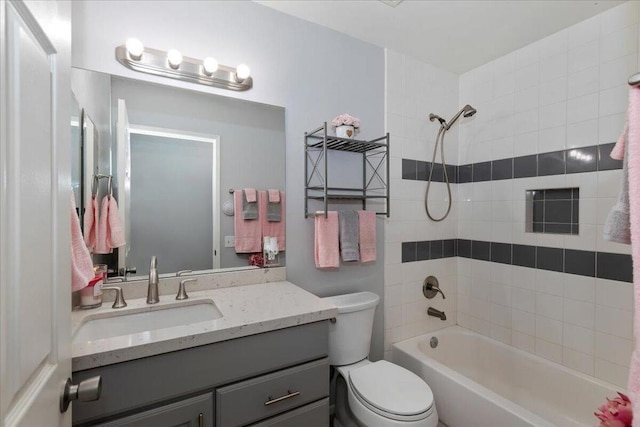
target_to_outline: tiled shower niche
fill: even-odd
[[[526,195],[526,231],[538,233],[564,234],[575,235],[579,235],[579,188],[558,188],[554,189],[549,189],[527,190]]]

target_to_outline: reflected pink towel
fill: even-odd
[[[262,230],[260,216],[256,219],[244,220],[242,215],[243,209],[242,196],[243,192],[238,190],[234,191],[234,204],[235,212],[234,219],[235,249],[236,253],[254,253],[262,251]]]
[[[634,415],[633,427],[640,427],[640,88],[630,88],[629,95],[628,122],[628,160],[630,220],[633,268],[635,310],[634,317],[634,326],[635,342],[630,365],[628,389]],[[614,150],[613,155],[620,155],[619,150]],[[623,148],[623,144],[617,144]]]
[[[376,213],[372,211],[358,211],[359,221],[359,235],[360,257],[360,262],[370,262],[376,260]]]
[[[100,214],[97,221],[96,230],[96,243],[94,249],[94,254],[108,254],[112,252],[112,251],[108,244],[108,215],[109,207],[108,196],[104,196],[101,201],[99,208]]]
[[[85,206],[84,218],[83,222],[84,226],[84,240],[86,245],[90,251],[95,247],[96,241],[97,213],[97,201],[95,197],[92,197],[87,199]]]
[[[257,192],[255,188],[245,188],[244,190],[246,197],[247,202],[249,203],[253,203],[257,201]]]
[[[271,190],[269,190],[269,197],[267,197],[267,192],[263,191],[259,191],[259,217],[261,222],[262,232],[262,237],[266,236],[277,237],[278,243],[278,251],[285,251],[286,246],[285,213],[285,193],[277,190],[281,208],[281,220],[277,222],[268,221],[268,211],[267,207],[268,199],[271,200]]]
[[[107,231],[107,244],[111,249],[123,246],[126,244],[124,229],[120,217],[118,205],[115,197],[111,196],[109,199]]]
[[[339,268],[339,228],[338,213],[335,211],[329,211],[326,219],[323,213],[317,213],[315,217],[315,243],[314,247],[315,257],[315,263],[317,268]]]
[[[86,287],[90,280],[94,278],[93,263],[89,251],[86,246],[83,238],[79,220],[76,211],[76,205],[74,196],[72,191],[71,198],[71,269],[72,274],[71,281],[72,291],[77,291]]]

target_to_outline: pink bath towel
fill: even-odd
[[[246,197],[247,202],[249,203],[253,203],[257,201],[257,192],[255,188],[245,188],[244,190]]]
[[[123,246],[126,244],[124,229],[120,217],[118,205],[114,196],[109,197],[107,232],[107,244],[111,249]]]
[[[71,269],[72,273],[71,280],[72,291],[77,291],[86,287],[90,280],[94,278],[93,263],[89,251],[86,246],[83,238],[79,220],[76,211],[76,205],[74,196],[72,191],[71,198]]]
[[[262,230],[260,217],[253,219],[244,219],[242,214],[243,210],[243,203],[242,199],[243,191],[237,189],[234,193],[234,204],[235,212],[234,219],[235,249],[236,253],[254,253],[262,251]]]
[[[376,213],[372,211],[358,211],[359,223],[359,235],[360,257],[360,262],[370,262],[376,260]]]
[[[634,328],[635,342],[630,365],[628,389],[634,415],[633,427],[640,427],[640,88],[632,87],[629,92],[628,125],[627,153],[628,157],[627,161],[629,181],[629,201],[633,272],[635,309],[634,318]],[[624,145],[619,143],[614,150],[613,156],[620,156],[624,149]],[[620,140],[625,140],[623,135]]]
[[[88,198],[85,205],[84,220],[83,219],[84,229],[84,240],[87,247],[90,251],[94,249],[96,243],[97,221],[98,217],[97,204],[97,198],[93,197]]]
[[[317,213],[315,217],[315,243],[314,241],[315,263],[317,268],[339,268],[339,228],[338,213],[335,211],[329,211],[326,219],[323,213]]]
[[[277,189],[269,189],[268,192],[268,201],[272,203],[279,203],[280,201],[280,191]]]
[[[279,222],[268,221],[268,212],[267,205],[271,197],[271,189],[268,193],[264,191],[259,191],[259,217],[261,222],[262,232],[262,237],[268,236],[277,238],[279,251],[285,251],[286,246],[285,219],[285,193],[275,190],[278,192],[278,196],[281,209],[281,218]]]
[[[108,196],[104,196],[101,201],[99,208],[100,214],[98,217],[96,228],[96,243],[94,249],[94,254],[108,254],[113,252],[108,243],[108,219],[109,205]]]

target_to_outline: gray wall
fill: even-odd
[[[384,133],[384,51],[378,47],[248,1],[218,2],[198,2],[172,1],[150,3],[146,1],[113,2],[109,1],[73,2],[73,66],[175,86],[187,87],[204,92],[221,94],[285,107],[286,129],[287,259],[288,279],[306,290],[322,296],[369,289],[383,297],[384,255],[384,219],[378,219],[378,260],[373,266],[347,265],[336,271],[320,271],[315,268],[313,252],[313,220],[304,218],[304,161],[303,134],[342,113],[347,112],[360,118],[363,125],[362,138],[373,139]],[[222,64],[249,63],[254,79],[254,88],[248,92],[238,93],[189,84],[133,72],[125,68],[114,59],[114,48],[133,35],[149,46],[160,49],[179,48],[185,56],[201,58],[214,54]],[[381,359],[383,351],[383,305],[377,308],[371,357]],[[391,149],[399,144],[392,136]],[[172,22],[169,28],[162,22]]]
[[[228,190],[248,187],[260,189],[278,188],[285,190],[285,147],[284,110],[280,107],[234,99],[128,79],[112,77],[112,101],[114,126],[117,115],[117,98],[125,99],[131,125],[143,125],[220,136],[220,195],[221,205],[226,200],[233,200]],[[221,243],[221,267],[247,266],[246,255],[236,255],[234,248],[225,248]],[[234,234],[233,218],[225,215],[219,210],[221,236]]]

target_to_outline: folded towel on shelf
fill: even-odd
[[[241,191],[242,197],[242,202],[241,209],[235,211],[238,212],[242,211],[242,218],[245,220],[250,220],[257,219],[259,215],[256,190],[252,188],[247,188]]]
[[[337,212],[333,211],[329,211],[326,218],[323,212],[317,212],[315,218],[315,234],[314,245],[315,263],[317,268],[339,268],[339,225]]]
[[[86,287],[90,280],[94,279],[93,263],[88,249],[83,238],[82,232],[76,210],[75,198],[72,191],[71,196],[71,267],[72,274],[71,277],[71,283],[72,291],[78,291]]]
[[[108,209],[108,221],[107,244],[111,249],[123,246],[126,244],[124,229],[120,217],[118,205],[115,197],[111,196],[108,201],[109,204]]]
[[[359,236],[360,258],[361,262],[370,262],[376,260],[376,213],[372,211],[361,211],[357,211],[359,220]]]
[[[245,219],[244,215],[239,214],[243,211],[243,205],[246,202],[245,191],[236,190],[234,193],[234,206],[235,212],[234,221],[235,249],[236,253],[254,253],[262,251],[262,232],[261,221],[257,219],[258,207],[255,207],[256,219]],[[252,204],[257,205],[257,203]]]
[[[98,207],[100,214],[98,218],[96,229],[96,243],[94,249],[94,254],[108,254],[112,252],[107,241],[108,237],[108,219],[109,205],[108,196],[104,196],[101,201],[99,207]]]
[[[354,211],[341,211],[338,213],[339,221],[339,226],[340,248],[343,262],[356,262],[360,260],[359,247],[359,231],[358,214]]]
[[[286,215],[281,215],[280,221],[276,222],[269,220],[268,215],[268,193],[264,191],[259,191],[259,202],[260,216],[262,228],[262,237],[268,236],[277,238],[279,251],[285,251],[286,245],[285,235],[286,233]],[[276,205],[280,207],[281,211],[286,213],[285,196],[285,192],[278,192],[279,194],[280,202]]]
[[[84,230],[84,240],[87,247],[90,251],[94,249],[96,242],[96,238],[98,218],[97,199],[93,196],[88,198],[85,204],[85,209],[83,218]]]
[[[272,222],[277,222],[281,221],[282,213],[282,207],[280,194],[280,190],[269,189],[267,194],[268,198],[268,202],[266,206],[267,217],[267,221]]]
[[[607,216],[604,226],[604,239],[615,242],[631,244],[630,214],[629,193],[628,154],[629,147],[628,138],[628,125],[626,125],[622,135],[616,144],[610,155],[612,159],[623,160],[623,183],[616,203]]]

